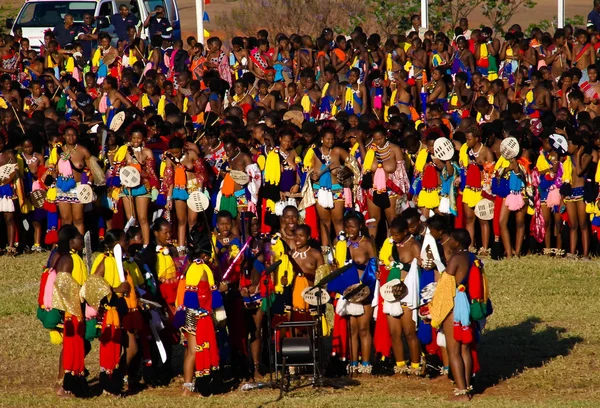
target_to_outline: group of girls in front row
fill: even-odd
[[[98,338],[100,343],[100,383],[104,391],[117,394],[136,385],[140,366],[146,385],[168,384],[171,373],[171,346],[182,341],[186,348],[183,366],[184,394],[217,392],[225,374],[223,366],[240,366],[251,360],[254,364],[247,377],[260,378],[261,330],[269,330],[280,320],[313,320],[314,312],[302,299],[300,292],[333,269],[350,264],[346,271],[329,282],[327,290],[334,295],[333,351],[329,368],[342,368],[342,375],[370,374],[373,349],[380,372],[385,374],[385,362],[395,361],[394,369],[388,366],[390,376],[425,375],[425,354],[438,355],[443,362],[441,375],[447,375],[450,367],[457,385],[456,398],[470,398],[472,372],[479,370],[475,346],[478,330],[490,313],[489,296],[481,262],[469,252],[470,236],[464,229],[448,232],[443,216],[435,215],[424,225],[414,221],[410,210],[391,221],[390,232],[377,257],[374,243],[360,213],[350,212],[344,216],[344,232],[338,237],[331,266],[320,254],[317,243],[310,242],[310,227],[299,224],[298,210],[292,206],[284,208],[280,232],[269,238],[260,235],[256,217],[249,222],[250,239],[243,245],[233,231],[233,218],[226,212],[218,213],[215,233],[196,225],[188,235],[188,257],[179,259],[177,250],[171,246],[171,225],[160,217],[152,226],[155,245],[143,248],[140,229],[109,230],[104,241],[105,251],[94,259],[89,276],[81,255],[84,239],[75,226],[65,225],[60,229],[58,246],[51,254],[40,284],[38,317],[49,331],[52,343],[62,344],[57,389],[59,395],[84,395],[87,391],[85,359],[93,339]],[[348,294],[357,286],[368,287],[368,296],[358,299]],[[283,262],[272,274],[263,277],[266,267],[279,259]],[[409,346],[409,364],[405,360],[402,335]],[[392,286],[394,298],[380,294],[386,286]],[[271,324],[262,325],[267,308],[273,317]],[[371,330],[373,317],[376,321],[374,335]]]

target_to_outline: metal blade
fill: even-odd
[[[91,272],[92,266],[92,251],[91,232],[87,231],[84,236],[85,259],[86,264],[88,273],[88,276]]]
[[[125,282],[125,277],[123,263],[122,247],[118,244],[114,247],[113,251],[119,276],[121,283]]]

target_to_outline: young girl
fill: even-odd
[[[117,245],[121,246],[123,255],[126,255],[129,244],[126,233],[122,230],[112,229],[107,232],[104,242],[105,249],[104,253],[97,257],[92,268],[92,274],[103,278],[110,288],[110,293],[101,301],[104,311],[103,315],[102,332],[100,339],[100,363],[101,369],[100,382],[104,390],[114,394],[120,394],[124,380],[127,376],[129,365],[137,353],[138,349],[136,334],[143,330],[143,319],[139,308],[136,287],[144,283],[138,268],[133,276],[124,269],[125,280],[121,281],[118,270],[118,263],[123,264],[123,259],[115,259],[114,250]],[[121,346],[125,347],[125,359],[121,358]],[[118,341],[122,338],[127,340]]]
[[[79,232],[77,228],[72,225],[66,224],[59,230],[58,257],[54,262],[54,268],[57,272],[52,302],[52,307],[64,313],[63,344],[59,365],[58,389],[57,394],[61,397],[71,393],[79,397],[85,395],[88,385],[85,375],[85,356],[90,349],[90,344],[84,340],[85,329],[84,314],[79,294],[81,287],[87,279],[88,271],[79,253],[83,248],[83,237]]]
[[[225,317],[221,295],[217,288],[211,268],[210,260],[212,251],[210,236],[208,232],[196,227],[190,233],[188,239],[188,251],[190,262],[184,276],[180,281],[176,303],[178,310],[176,314],[176,326],[183,325],[182,330],[186,337],[187,342],[183,364],[184,384],[184,395],[190,395],[196,390],[205,396],[210,395],[211,376],[219,368],[219,356],[213,321],[213,313],[217,322],[222,321]]]
[[[269,84],[266,80],[262,79],[258,81],[258,93],[255,98],[255,102],[257,107],[263,107],[269,112],[275,108],[275,97],[269,93]]]
[[[338,183],[337,176],[340,167],[348,158],[348,152],[342,148],[334,147],[335,141],[335,130],[332,128],[322,130],[321,143],[320,147],[309,150],[305,157],[305,167],[312,170],[311,177],[313,181],[313,187],[317,204],[317,212],[320,220],[321,240],[323,246],[330,246],[333,226],[336,237],[342,229],[343,225],[343,213],[345,205],[343,187]]]
[[[59,145],[52,150],[49,160],[49,171],[56,180],[58,209],[60,214],[62,225],[69,224],[75,225],[82,235],[84,232],[84,219],[83,221],[84,205],[78,200],[76,189],[78,185],[92,182],[92,176],[88,169],[91,156],[88,150],[84,147],[78,144],[78,127],[74,122],[70,122],[62,126],[61,130],[63,135],[64,143],[62,147]]]
[[[142,232],[144,246],[150,244],[150,229],[148,219],[148,210],[151,199],[158,197],[159,182],[156,172],[156,163],[152,151],[144,146],[148,132],[147,128],[142,122],[134,122],[126,129],[127,145],[120,148],[116,156],[115,161],[121,163],[121,167],[126,166],[131,166],[136,168],[140,173],[141,177],[141,181],[139,186],[131,188],[123,188],[122,192],[124,209],[127,219],[135,218],[139,224]]]
[[[343,98],[343,108],[350,114],[355,114],[358,116],[367,113],[368,109],[367,102],[367,91],[364,83],[358,83],[361,74],[359,68],[353,68],[349,71],[348,80],[349,83]]]
[[[387,315],[387,319],[392,342],[392,347],[396,361],[394,372],[398,374],[408,374],[419,375],[421,370],[420,359],[420,350],[421,346],[416,331],[416,322],[412,313],[404,299],[411,298],[410,292],[400,300],[400,308],[394,309],[384,302],[384,311]],[[408,223],[404,217],[396,217],[390,225],[390,237],[391,247],[384,245],[380,253],[380,262],[384,263],[389,271],[386,281],[381,285],[397,278],[403,283],[410,272],[420,274],[416,264],[420,256],[421,246],[408,231]],[[408,368],[404,357],[402,335],[403,333],[409,347],[410,357],[410,368]]]
[[[35,150],[33,142],[30,137],[26,137],[23,141],[22,146],[22,152],[20,155],[23,161],[23,178],[25,195],[28,196],[34,191],[42,189],[42,186],[38,178],[45,172],[44,159],[43,155]],[[34,244],[32,248],[32,252],[42,252],[41,242],[42,236],[42,221],[46,219],[48,213],[42,208],[35,208],[31,214],[32,223],[34,228]]]
[[[188,208],[186,201],[189,197],[189,194],[195,191],[203,191],[207,176],[205,168],[202,161],[194,150],[186,150],[184,147],[184,140],[180,138],[173,138],[169,143],[169,150],[163,155],[164,167],[164,174],[161,192],[166,199],[166,209],[171,210],[174,205],[177,216],[178,224],[177,232],[178,244],[177,250],[182,256],[185,252],[185,242],[188,228],[196,224],[197,213]]]
[[[344,218],[344,232],[336,244],[335,259],[339,268],[348,263],[352,264],[349,270],[328,284],[328,290],[336,293],[341,296],[359,285],[365,285],[369,290],[367,297],[359,303],[352,303],[342,297],[336,301],[336,317],[334,321],[334,336],[341,331],[345,331],[346,315],[350,320],[351,355],[350,374],[363,373],[370,374],[372,369],[370,362],[372,339],[370,326],[373,315],[373,309],[371,305],[373,300],[376,281],[376,270],[377,266],[375,250],[365,226],[362,216],[355,212],[349,212]],[[360,348],[362,363],[359,368],[358,356]]]

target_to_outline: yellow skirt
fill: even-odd
[[[482,198],[482,194],[481,191],[476,191],[466,186],[463,192],[463,203],[467,205],[468,207],[473,208],[477,205]]]
[[[304,300],[302,293],[305,288],[309,287],[309,282],[305,276],[296,276],[295,278],[293,290],[292,295],[292,305],[293,309],[298,310],[308,310],[309,306]]]
[[[423,189],[419,192],[417,205],[421,208],[433,209],[439,207],[440,203],[440,198],[439,193],[437,189],[429,192]]]

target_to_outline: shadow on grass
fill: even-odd
[[[493,386],[506,379],[517,376],[527,368],[536,368],[541,367],[555,357],[568,355],[576,344],[582,342],[583,338],[579,336],[565,336],[566,328],[547,326],[542,331],[535,331],[536,325],[544,323],[539,317],[531,317],[516,325],[487,331],[483,334],[479,347],[479,356],[482,368],[475,385],[477,393],[482,393],[488,388]]]

